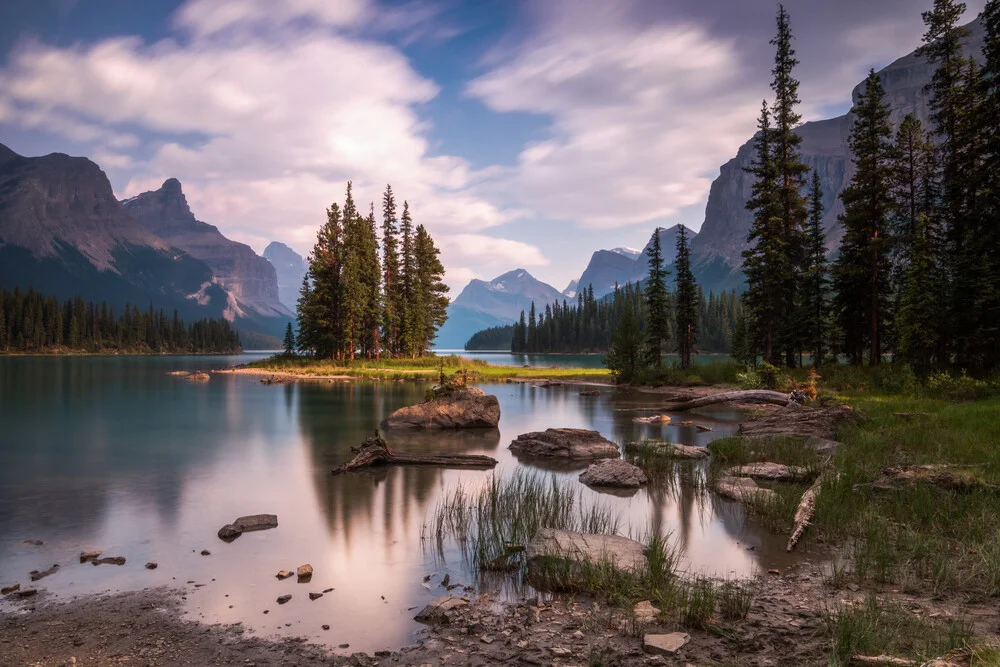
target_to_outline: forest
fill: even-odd
[[[383,356],[412,358],[427,355],[437,331],[447,318],[448,288],[443,282],[444,268],[439,258],[439,251],[423,225],[414,226],[408,202],[404,201],[401,215],[397,218],[397,206],[391,186],[387,186],[382,201],[381,254],[373,202],[367,217],[360,215],[353,198],[352,183],[348,181],[344,206],[332,203],[327,212],[327,221],[317,233],[317,240],[310,255],[297,306],[298,333],[295,344],[299,351],[321,358],[352,360],[356,358],[377,359]],[[289,331],[286,335],[286,351],[290,351],[291,343]]]
[[[42,295],[29,288],[26,293],[17,288],[12,291],[0,289],[0,352],[14,353],[69,352],[105,353],[235,354],[242,350],[237,332],[224,319],[202,319],[188,325],[181,320],[175,310],[170,318],[161,310],[155,312],[151,303],[148,311],[140,311],[137,306],[126,305],[123,313],[117,316],[113,307],[76,298],[60,303],[56,297]]]

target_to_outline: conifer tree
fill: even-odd
[[[675,265],[676,269],[676,292],[675,301],[678,347],[681,367],[686,369],[691,367],[691,355],[695,345],[700,328],[697,323],[700,313],[699,306],[700,300],[698,287],[692,272],[690,262],[690,253],[687,241],[686,229],[682,224],[677,233]]]
[[[761,351],[764,361],[775,365],[778,361],[779,336],[787,314],[782,296],[786,275],[791,269],[781,222],[778,196],[778,174],[774,159],[773,134],[767,102],[764,100],[758,122],[758,132],[755,139],[755,158],[747,171],[755,177],[750,197],[745,207],[755,215],[747,238],[749,248],[742,253],[747,288],[744,298],[746,315],[747,351]]]
[[[803,286],[803,303],[801,327],[806,339],[806,347],[812,355],[814,367],[820,368],[827,350],[826,345],[828,340],[829,286],[825,239],[822,223],[823,212],[822,193],[818,172],[814,169],[809,199],[810,205],[808,226],[806,234],[807,240],[806,256],[807,260]]]
[[[376,221],[372,202],[369,215],[360,230],[362,234],[362,243],[361,250],[363,297],[362,331],[363,331],[361,347],[365,357],[379,359],[382,341],[381,324],[383,320],[382,295],[382,273],[379,260],[379,244],[376,229]]]
[[[415,311],[416,292],[415,285],[416,276],[415,271],[414,240],[412,219],[409,210],[408,201],[404,200],[403,211],[400,220],[401,253],[400,258],[400,272],[402,284],[402,308],[400,314],[400,353],[412,357],[416,355],[419,346],[416,341],[419,312]]]
[[[890,287],[889,217],[893,206],[891,171],[893,151],[888,109],[883,100],[884,92],[879,77],[872,68],[854,111],[855,117],[849,140],[856,171],[850,183],[840,194],[846,212],[838,219],[844,227],[844,236],[834,270],[835,302],[840,328],[844,336],[844,350],[853,364],[861,364],[867,349],[870,366],[881,362],[883,328],[888,315],[886,311]]]
[[[284,354],[290,356],[294,354],[296,346],[296,341],[292,326],[293,325],[289,322],[286,327],[283,343]]]
[[[307,272],[301,289],[297,312],[299,334],[298,347],[302,350],[311,350],[320,358],[339,357],[342,351],[341,324],[341,275],[343,256],[343,228],[340,207],[334,202],[327,210],[327,222],[317,231],[317,239],[309,259]]]
[[[618,323],[609,352],[604,363],[619,381],[630,382],[637,379],[643,367],[642,336],[634,309],[630,303],[625,309]]]
[[[652,235],[650,248],[647,253],[649,270],[645,293],[646,301],[647,324],[646,337],[649,364],[656,369],[662,368],[662,357],[669,339],[669,306],[665,279],[669,273],[665,268],[660,241],[660,229],[656,228]],[[592,285],[588,297],[593,298]]]
[[[798,290],[805,262],[805,244],[804,231],[807,215],[805,203],[801,194],[808,167],[800,160],[799,149],[802,139],[795,131],[802,118],[796,109],[800,101],[798,94],[799,83],[792,74],[795,66],[799,63],[791,43],[792,38],[788,14],[783,5],[779,4],[777,19],[777,34],[771,43],[776,49],[771,87],[775,94],[773,109],[774,126],[772,139],[774,168],[776,173],[776,192],[777,206],[787,258],[788,270],[782,276],[780,298],[783,304],[784,316],[779,324],[778,337],[787,365],[794,366],[796,352],[801,349],[801,334],[798,330],[796,314],[801,305]]]
[[[401,316],[404,301],[403,286],[400,274],[401,269],[399,254],[399,232],[397,224],[396,204],[391,186],[387,185],[382,201],[383,211],[382,231],[383,297],[383,312],[382,325],[384,332],[384,340],[386,351],[394,356],[400,354],[400,338]]]
[[[415,234],[414,249],[416,264],[417,286],[420,321],[420,330],[421,334],[419,354],[423,355],[428,351],[440,328],[447,319],[448,294],[449,288],[442,282],[444,275],[444,268],[439,258],[440,252],[423,225],[417,225]]]

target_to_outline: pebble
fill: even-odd
[[[292,596],[291,594],[287,594],[280,596],[275,600],[279,604],[284,604],[291,600]]]
[[[154,562],[148,562],[145,564],[145,568],[151,570],[155,569],[158,567],[158,563]]]

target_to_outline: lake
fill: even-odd
[[[454,354],[465,358],[483,360],[493,365],[521,367],[525,365],[535,367],[590,368],[604,368],[605,354],[513,354],[508,351],[468,351],[460,349],[434,349],[435,353],[441,355]],[[702,354],[692,356],[692,362],[696,364],[705,364],[728,359],[730,355],[724,354]],[[672,364],[679,360],[678,355],[664,355],[664,364]]]
[[[301,636],[334,646],[349,642],[346,652],[394,649],[414,641],[421,626],[412,620],[416,610],[445,591],[437,585],[446,572],[453,583],[472,584],[476,581],[453,544],[442,554],[421,539],[422,528],[445,493],[459,483],[474,487],[492,472],[397,468],[333,477],[330,468],[351,458],[350,448],[362,442],[393,409],[420,401],[427,385],[415,383],[319,382],[264,385],[251,376],[214,375],[208,383],[195,383],[167,374],[171,371],[221,368],[264,356],[249,354],[233,357],[0,357],[0,584],[28,583],[27,572],[59,563],[62,569],[37,584],[59,597],[167,585],[187,589],[186,616],[211,622],[242,623],[260,635]],[[521,466],[506,447],[517,434],[552,427],[592,427],[619,444],[646,436],[699,445],[734,432],[741,414],[724,408],[693,417],[714,430],[702,433],[690,426],[634,424],[631,419],[659,402],[656,395],[607,391],[596,397],[581,397],[572,385],[541,388],[526,383],[482,386],[499,398],[502,414],[499,432],[388,433],[389,445],[402,450],[485,453],[501,460],[495,474],[506,475]],[[746,519],[741,506],[676,485],[652,485],[627,498],[597,493],[575,482],[579,471],[536,471],[578,485],[583,503],[605,502],[623,517],[624,534],[671,533],[688,570],[726,578],[785,565],[784,539],[768,533]],[[246,534],[228,545],[217,538],[216,531],[239,515],[277,513],[279,528]],[[276,580],[275,572],[310,562],[316,571],[310,584]],[[124,566],[78,564],[79,552],[92,549],[128,559]],[[333,587],[333,591],[312,602],[306,593]],[[294,599],[280,607],[274,599],[288,592]],[[159,563],[154,571],[142,567],[148,560]],[[42,547],[23,543],[31,539],[43,540]],[[421,584],[431,574],[430,591]]]

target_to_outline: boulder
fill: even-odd
[[[80,564],[85,563],[89,561],[93,561],[100,557],[102,553],[101,551],[85,551],[80,553]]]
[[[624,537],[596,534],[591,534],[555,529],[545,528],[539,530],[533,539],[526,545],[525,554],[529,569],[538,568],[548,559],[558,559],[581,563],[609,563],[621,570],[632,571],[644,569],[648,564],[644,545],[636,541]]]
[[[211,376],[205,372],[194,372],[184,376],[184,379],[192,381],[206,381],[210,380]]]
[[[648,653],[664,655],[673,655],[685,645],[690,639],[689,634],[678,632],[666,634],[648,634],[644,636],[643,643],[644,650]]]
[[[242,530],[232,524],[227,524],[220,528],[217,534],[220,539],[228,542],[233,540],[242,535]]]
[[[310,580],[313,574],[313,567],[309,564],[305,564],[298,567],[296,573],[298,580],[302,581],[306,581]]]
[[[466,600],[449,595],[445,595],[435,599],[421,610],[413,619],[422,623],[440,623],[444,624],[450,622],[449,612],[457,608],[465,606],[467,604]]]
[[[588,459],[617,458],[620,454],[618,446],[600,435],[597,431],[568,428],[550,428],[543,432],[533,432],[519,435],[508,448],[514,453],[533,457],[568,459]]]
[[[500,418],[500,406],[496,396],[486,394],[478,388],[469,388],[454,391],[447,395],[411,406],[400,408],[388,416],[382,423],[382,428],[432,428],[443,429],[466,428],[496,428]]]
[[[724,477],[716,483],[716,491],[724,497],[741,502],[766,502],[776,499],[777,494],[769,489],[759,487],[753,479],[746,477]]]
[[[294,574],[289,570],[280,570],[276,575],[276,579],[282,580],[290,577]]]
[[[248,532],[269,529],[277,527],[278,523],[277,516],[272,514],[260,514],[256,515],[243,516],[236,519],[233,523],[234,526],[243,532]]]
[[[804,478],[808,475],[807,469],[803,467],[786,465],[770,462],[757,462],[730,468],[726,471],[729,476],[736,477],[746,477],[778,481],[792,481]]]
[[[623,460],[615,458],[616,459],[605,459],[590,465],[579,477],[580,482],[589,486],[597,486],[623,488],[636,488],[648,483],[648,477],[642,469]]]

